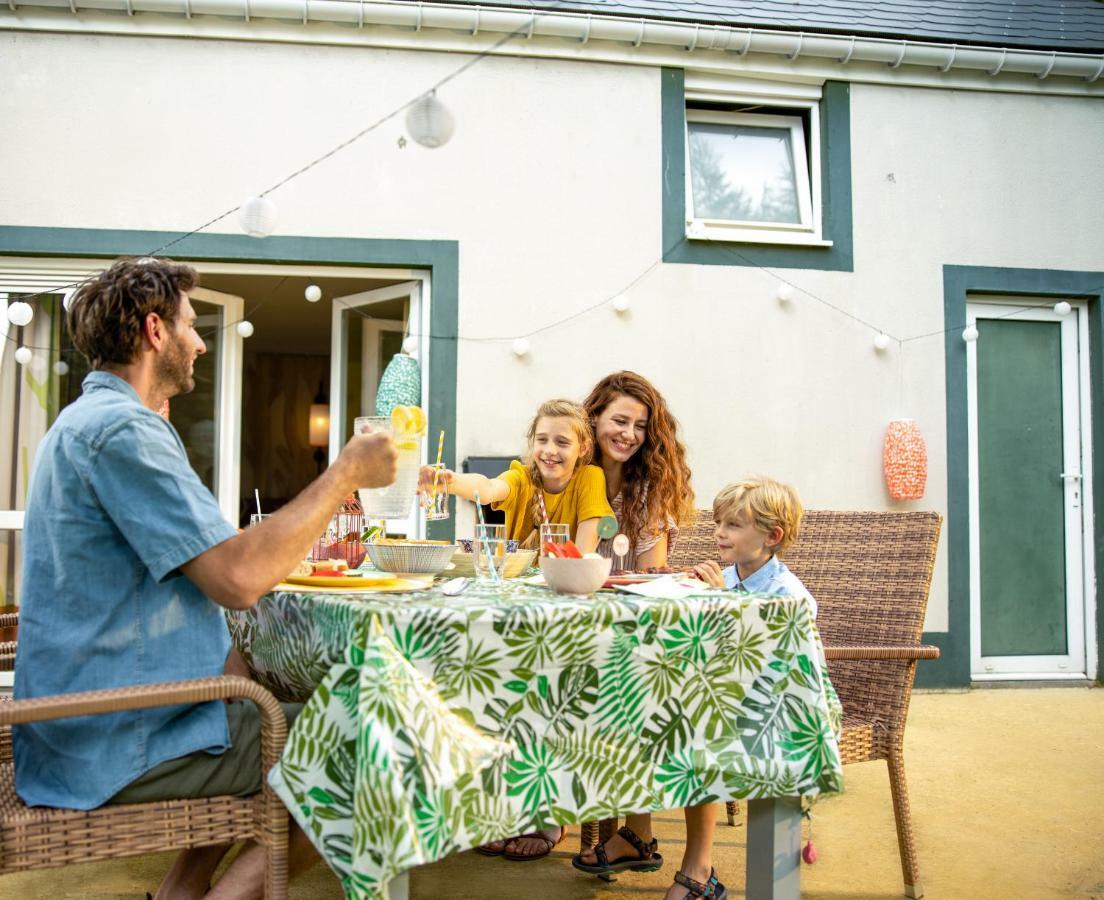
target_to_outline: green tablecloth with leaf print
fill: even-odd
[[[820,639],[804,602],[716,591],[675,601],[605,591],[589,599],[559,597],[544,588],[515,583],[471,587],[462,595],[273,593],[250,610],[228,616],[234,640],[258,680],[285,700],[307,700],[269,781],[341,879],[348,897],[378,897],[389,880],[407,869],[497,838],[550,826],[737,798],[808,797],[843,789],[838,745],[841,708],[828,680]]]

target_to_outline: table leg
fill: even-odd
[[[385,900],[409,900],[409,884],[410,876],[409,872],[405,872],[391,880],[388,884],[385,893]]]
[[[778,798],[749,801],[746,873],[746,900],[800,900],[801,828],[801,807],[799,798]]]

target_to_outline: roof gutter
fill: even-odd
[[[78,14],[85,11],[173,14],[190,18],[203,16],[230,17],[248,22],[257,19],[356,26],[382,26],[414,30],[439,29],[476,36],[479,32],[560,39],[577,42],[606,41],[638,48],[645,45],[736,55],[759,54],[840,64],[861,63],[886,64],[891,70],[910,65],[946,72],[984,73],[994,78],[1004,74],[1034,76],[1038,79],[1075,78],[1091,84],[1104,76],[1104,55],[963,45],[700,24],[556,11],[545,11],[388,0],[6,0],[12,13],[25,8],[50,8]]]

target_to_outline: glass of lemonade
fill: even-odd
[[[404,437],[394,439],[398,455],[396,478],[392,484],[383,488],[359,488],[358,495],[366,517],[379,519],[405,519],[411,514],[417,491],[418,477],[422,454],[422,437]],[[360,434],[369,431],[384,431],[394,436],[394,431],[389,417],[357,417],[354,423],[355,434]]]

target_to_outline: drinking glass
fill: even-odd
[[[387,519],[403,519],[410,515],[416,494],[421,454],[421,437],[401,437],[394,440],[398,454],[396,477],[392,484],[383,488],[361,488],[357,491],[365,516],[370,518]],[[389,417],[357,417],[354,424],[355,433],[360,434],[366,431],[384,431],[395,436]]]
[[[425,510],[427,521],[448,519],[449,515],[447,487],[443,479],[443,473],[446,467],[442,464],[432,464],[436,477],[435,486],[422,495],[422,505]]]
[[[493,524],[495,525],[477,525],[475,538],[472,545],[474,560],[474,568],[478,580],[495,582],[502,581],[507,554],[506,525]]]
[[[545,556],[549,555],[545,548],[546,544],[566,544],[570,539],[570,528],[568,524],[550,523],[544,523],[540,525],[540,556]]]

